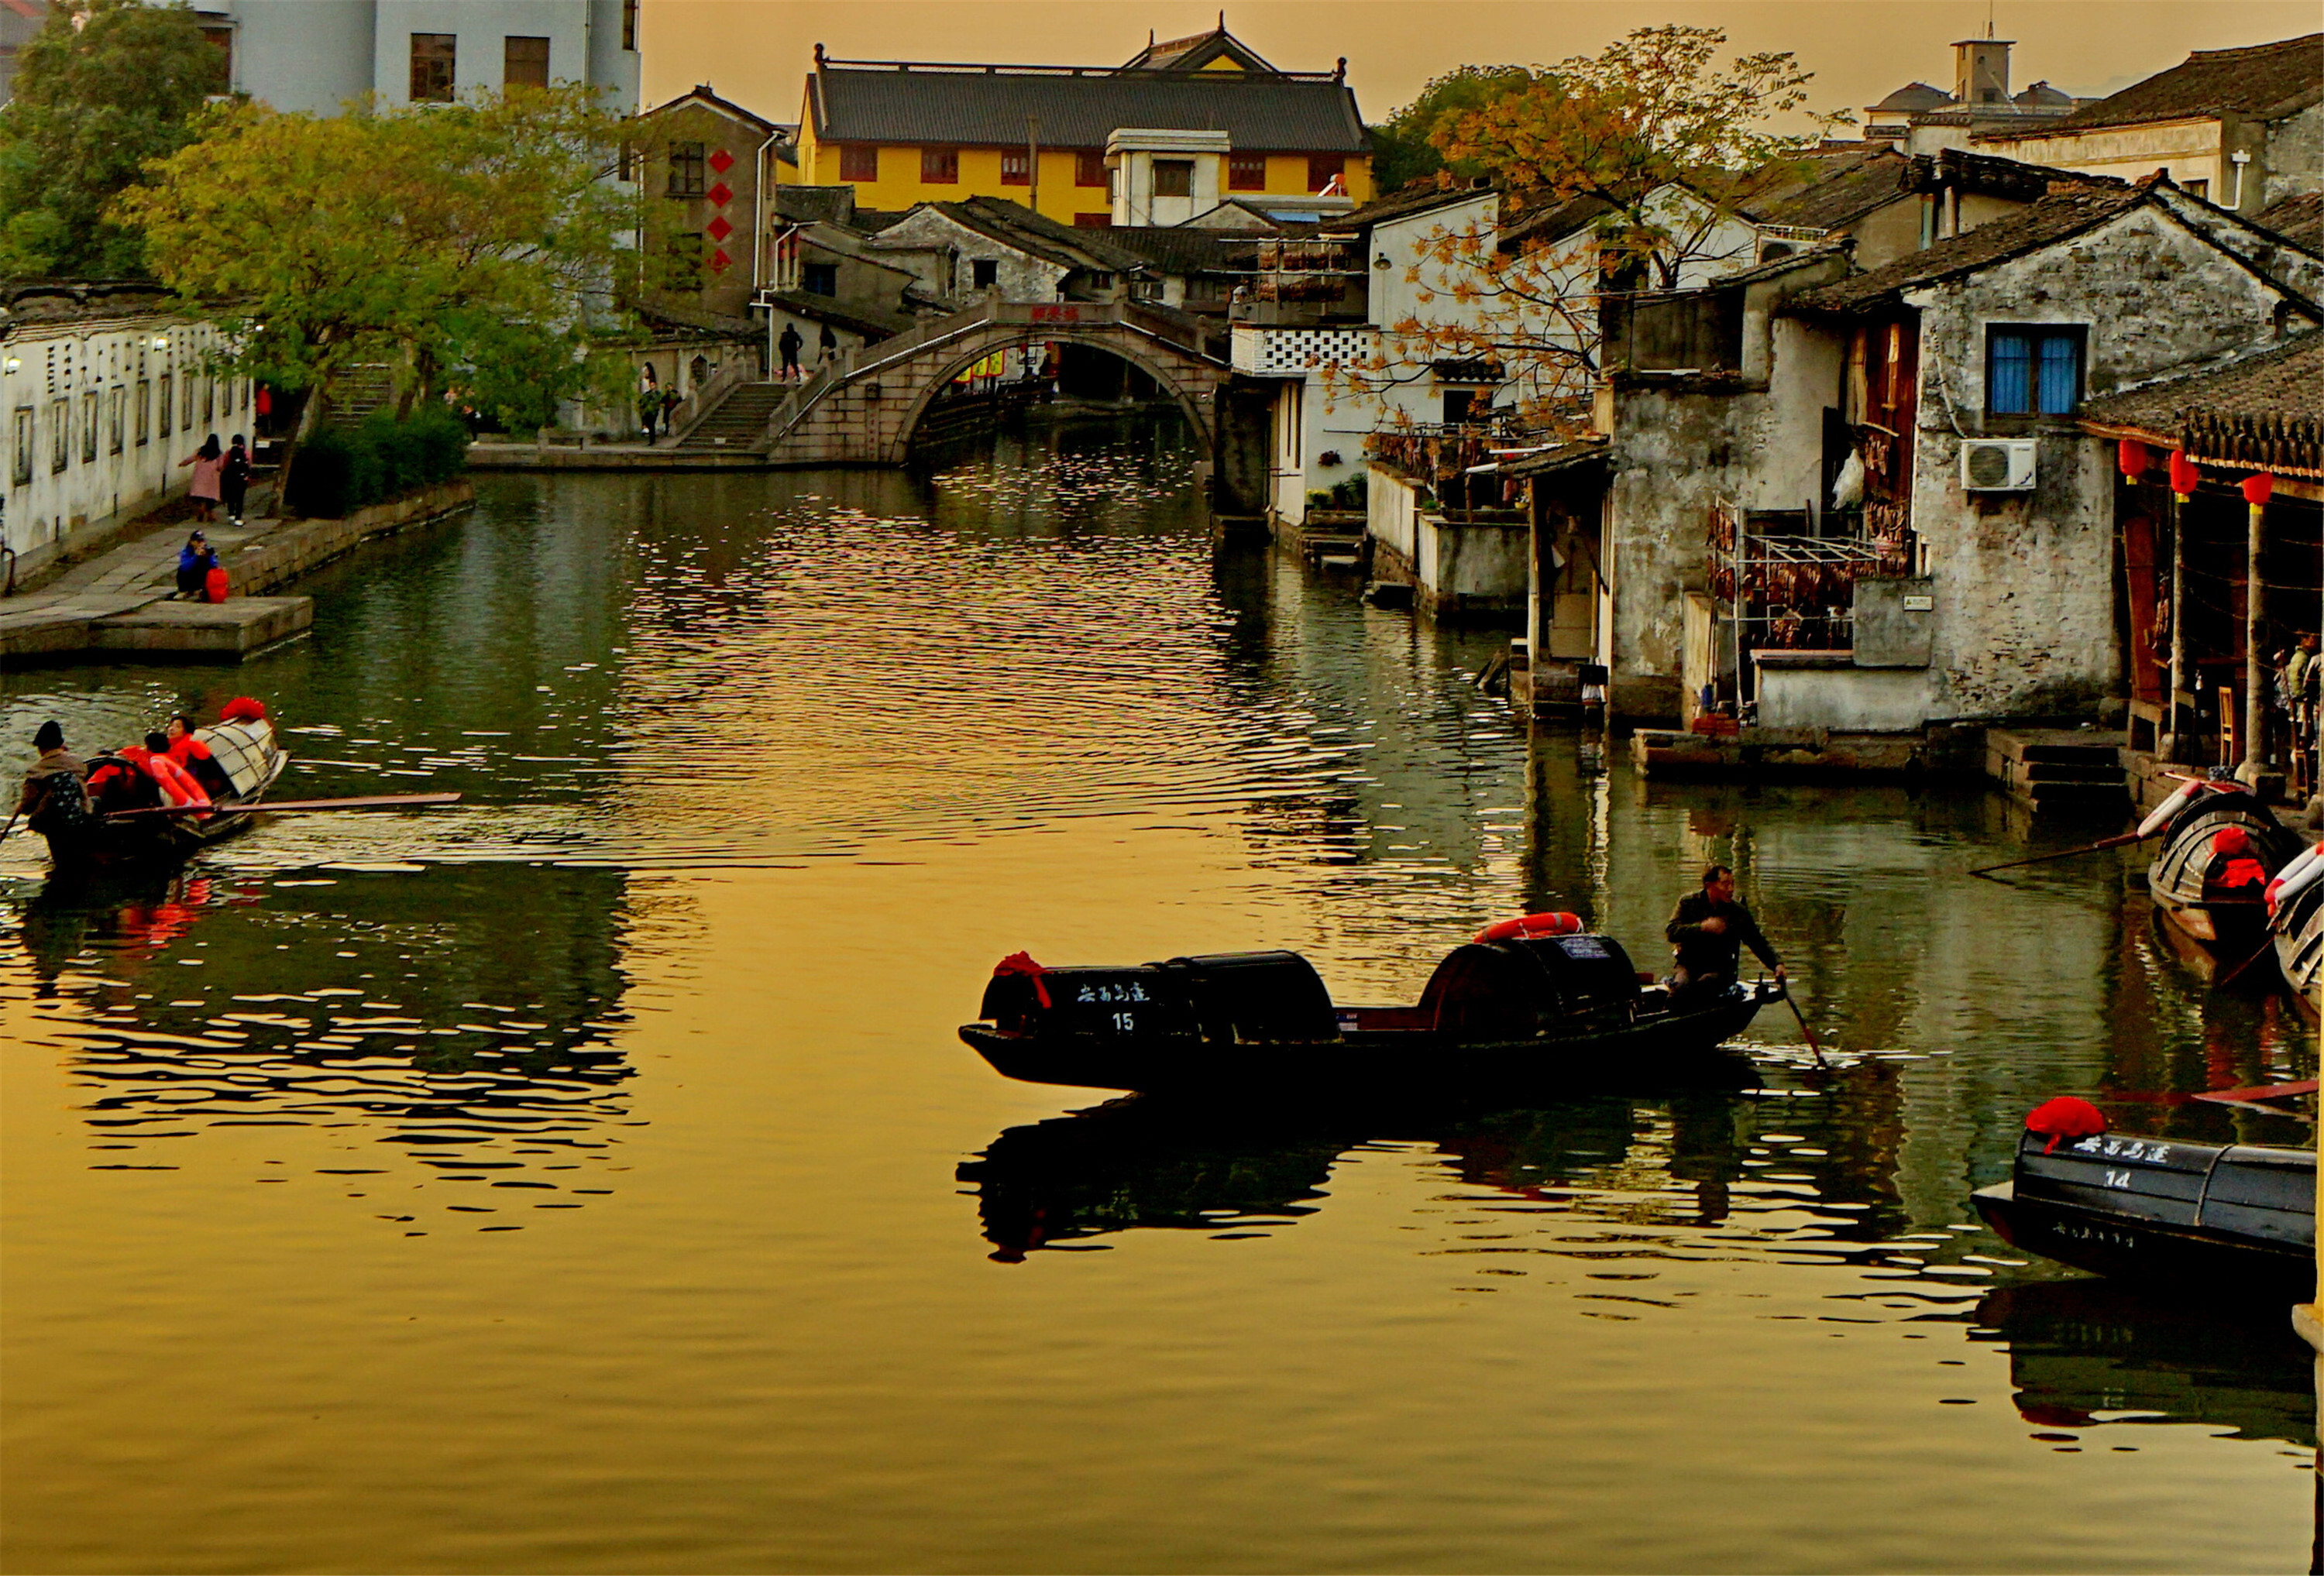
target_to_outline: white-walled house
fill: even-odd
[[[235,433],[251,433],[252,388],[249,380],[212,377],[204,364],[220,341],[216,327],[161,310],[162,294],[152,285],[47,282],[0,289],[0,415],[5,419],[5,491],[0,493],[0,546],[7,550],[6,572],[20,581],[81,541],[94,541],[188,484],[191,471],[180,465],[213,431],[226,444]]]
[[[639,0],[205,0],[199,7],[205,30],[228,51],[231,88],[281,110],[332,115],[349,100],[372,93],[390,106],[452,98],[475,89],[497,90],[514,84],[590,83],[600,89],[604,108],[633,115],[640,106],[641,59],[637,45]]]

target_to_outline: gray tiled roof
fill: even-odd
[[[2057,190],[2021,212],[1990,221],[1963,234],[1906,255],[1883,268],[1845,279],[1793,299],[1791,311],[1853,313],[1874,309],[1900,292],[1958,277],[2052,244],[2089,229],[2147,199],[2149,188],[2144,182],[2137,186],[2075,186]]]
[[[2316,474],[2324,467],[2324,331],[2311,331],[2269,350],[2220,368],[2161,382],[2087,403],[2080,416],[2087,426],[2141,430],[2183,442],[2192,455],[2260,467],[2278,467]]]
[[[1009,69],[868,69],[832,63],[819,69],[809,78],[809,110],[821,141],[936,145],[1016,146],[1028,141],[1028,116],[1036,118],[1044,147],[1102,149],[1111,132],[1123,128],[1225,131],[1236,151],[1356,154],[1369,146],[1353,95],[1344,83],[1326,78],[1270,77],[1241,72],[1053,72]]]
[[[2192,52],[2184,62],[2053,121],[2008,134],[2045,135],[2231,112],[2246,115],[2276,115],[2324,97],[2324,32],[2244,48]]]

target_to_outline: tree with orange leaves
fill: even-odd
[[[1609,291],[1693,288],[1719,272],[1750,263],[1755,235],[1739,211],[1748,198],[1798,179],[1821,134],[1849,117],[1807,110],[1811,76],[1788,51],[1744,55],[1720,65],[1726,33],[1715,28],[1669,25],[1638,29],[1601,52],[1534,69],[1523,82],[1439,120],[1431,139],[1448,164],[1484,169],[1502,195],[1501,216],[1429,234],[1405,274],[1419,309],[1384,328],[1378,350],[1363,363],[1335,369],[1342,388],[1393,407],[1395,387],[1420,381],[1439,363],[1456,361],[1494,368],[1510,407],[1536,425],[1576,427],[1599,378],[1599,310]],[[1799,133],[1768,129],[1775,116],[1806,124]]]

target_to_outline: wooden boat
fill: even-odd
[[[2324,879],[2312,879],[2291,891],[2273,908],[2269,923],[2272,943],[2281,972],[2302,1009],[2311,1016],[2324,1017]]]
[[[2011,1181],[1976,1192],[1973,1202],[1988,1224],[2015,1247],[2098,1273],[2223,1291],[2310,1301],[2316,1286],[2315,1236],[2316,1157],[2312,1150],[2237,1145],[2225,1147],[2098,1132],[2069,1138],[2030,1129],[2021,1138]]]
[[[2217,834],[2230,826],[2241,829],[2249,840],[2251,856],[2270,877],[2304,850],[2303,843],[2248,790],[2231,783],[2205,784],[2179,805],[2164,825],[2163,845],[2149,869],[2148,889],[2159,917],[2196,945],[2229,965],[2240,964],[2267,946],[2267,911],[2258,886],[2248,888],[2247,894],[2226,895],[2211,885]]]
[[[256,819],[253,812],[289,763],[269,725],[260,723],[226,722],[197,731],[234,784],[234,792],[216,797],[208,814],[108,814],[106,806],[69,827],[45,832],[52,861],[60,868],[175,862],[246,830]],[[88,761],[92,777],[99,767],[120,759],[107,753]]]
[[[1276,951],[1189,956],[1137,967],[1042,969],[1020,954],[1002,965],[985,991],[978,1022],[962,1026],[959,1036],[1002,1074],[1019,1081],[1125,1091],[1305,1089],[1345,1093],[1507,1094],[1692,1078],[1731,1068],[1739,1058],[1719,1052],[1782,988],[1767,981],[1674,993],[1639,975],[1613,937],[1580,933],[1481,939],[1459,947],[1441,963],[1416,1006],[1336,1007],[1313,965],[1297,953]]]

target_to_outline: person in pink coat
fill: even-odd
[[[193,477],[188,495],[198,509],[200,520],[206,523],[212,521],[214,510],[221,499],[224,454],[217,436],[213,432],[196,454],[180,463],[180,469],[189,465],[194,467]]]

